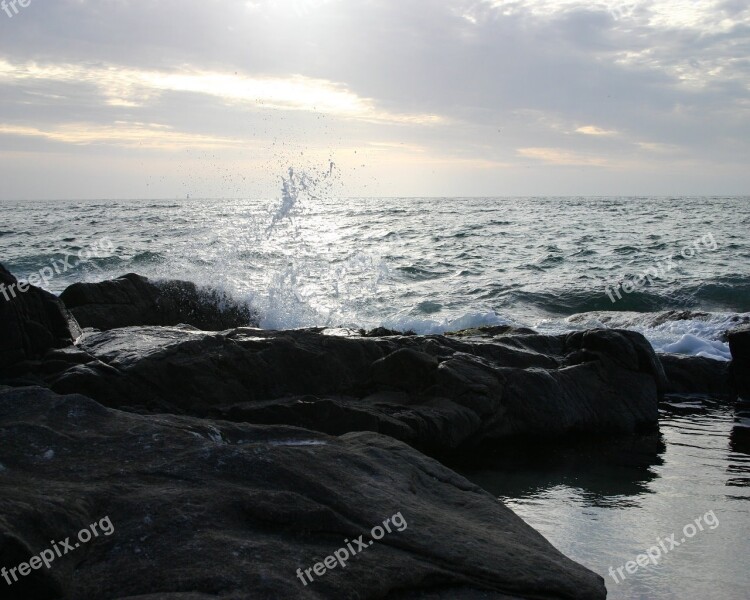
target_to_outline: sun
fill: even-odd
[[[279,13],[289,16],[304,18],[313,16],[319,8],[333,1],[333,0],[257,0],[247,2],[246,5],[252,10],[266,10],[270,12]]]

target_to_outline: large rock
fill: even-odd
[[[744,326],[727,332],[727,337],[733,359],[731,369],[734,384],[738,393],[744,398],[750,400],[750,325],[744,325]]]
[[[612,330],[578,332],[560,336],[529,335],[501,336],[488,341],[471,341],[441,336],[405,336],[371,337],[332,335],[326,330],[267,331],[245,327],[214,334],[187,327],[136,327],[83,334],[77,349],[56,354],[56,366],[35,379],[18,373],[14,383],[36,381],[62,393],[81,392],[108,406],[148,411],[179,413],[267,424],[290,424],[333,434],[363,430],[381,432],[435,454],[468,445],[515,436],[551,437],[574,433],[583,434],[631,433],[658,426],[657,391],[667,386],[663,369],[647,341],[638,333]]]
[[[145,277],[135,274],[128,274],[119,278],[99,283],[74,283],[61,294],[61,299],[76,318],[81,326],[105,330],[129,326],[146,325],[157,325],[170,326],[182,323],[192,325],[202,330],[219,331],[235,327],[257,325],[257,316],[248,308],[211,289],[199,289],[193,282],[181,281],[151,282]]]
[[[70,537],[68,552],[9,586],[0,582],[7,600],[95,600],[149,598],[244,600],[289,598],[514,599],[525,598],[604,599],[606,594],[602,578],[566,558],[492,495],[398,441],[372,433],[351,433],[338,438],[289,427],[260,427],[166,415],[150,417],[107,409],[81,395],[59,396],[38,387],[0,391],[0,565],[10,569]],[[362,535],[364,548],[352,543],[357,555],[345,562],[303,584],[297,571],[311,568]],[[369,544],[371,529],[400,513],[380,542]],[[97,524],[97,535],[78,547],[78,532]]]
[[[670,393],[693,394],[706,394],[730,396],[732,392],[729,362],[702,357],[671,354],[658,354],[659,358],[664,368],[669,384],[664,392]]]
[[[59,348],[70,345],[81,333],[77,323],[54,295],[39,288],[25,283],[21,283],[4,267],[0,263],[0,370],[24,360],[40,358],[51,348]]]

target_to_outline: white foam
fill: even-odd
[[[655,327],[632,327],[645,335],[656,351],[705,357],[725,361],[731,360],[731,355],[728,344],[721,339],[725,331],[738,325],[731,314],[715,314],[706,319],[692,319],[668,321]]]
[[[704,340],[695,335],[689,334],[685,334],[676,342],[664,344],[659,348],[662,352],[698,356],[722,360],[731,360],[731,354],[729,351],[728,345],[719,341]]]
[[[459,315],[446,317],[442,319],[431,319],[404,314],[386,319],[380,324],[384,327],[402,332],[411,331],[423,335],[431,335],[460,330],[485,326],[504,325],[512,324],[509,320],[492,311],[482,312],[477,310]]]
[[[750,317],[750,313],[737,314],[731,313],[713,313],[704,318],[670,320],[655,326],[650,325],[657,314],[652,313],[624,313],[620,316],[608,314],[606,322],[599,320],[600,315],[596,312],[591,318],[574,322],[555,320],[545,320],[535,324],[535,329],[543,333],[562,333],[566,331],[594,328],[621,328],[636,331],[643,334],[657,352],[661,352],[703,357],[723,361],[731,361],[731,354],[728,343],[722,340],[724,332],[738,326],[737,317],[744,318]]]

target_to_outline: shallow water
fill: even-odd
[[[598,442],[582,442],[574,447],[509,447],[477,464],[458,467],[462,474],[500,498],[521,517],[540,532],[563,553],[603,576],[611,599],[712,599],[743,600],[750,597],[750,571],[747,556],[750,533],[750,436],[747,429],[735,428],[735,410],[726,403],[693,397],[685,401],[675,400],[673,409],[665,405],[660,414],[660,435]],[[623,569],[624,581],[615,571],[662,540],[668,551],[651,563],[631,574]],[[703,530],[688,528],[686,537],[684,528],[700,516]],[[670,549],[671,543],[666,540],[674,533],[679,546]],[[618,584],[608,572],[613,566]]]

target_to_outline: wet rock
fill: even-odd
[[[688,320],[706,320],[711,317],[711,313],[686,310],[670,310],[650,313],[633,311],[593,311],[581,313],[570,316],[567,320],[572,323],[589,324],[596,322],[604,324],[615,324],[620,327],[630,327],[637,326],[656,327],[668,322]]]
[[[70,286],[62,293],[61,299],[76,318],[81,326],[104,330],[130,326],[147,325],[157,325],[170,326],[184,323],[206,331],[219,331],[235,327],[257,325],[257,316],[247,307],[237,303],[215,290],[198,288],[193,282],[179,281],[153,282],[138,274],[128,274],[116,279],[97,283],[77,283]]]
[[[352,433],[336,437],[289,427],[264,427],[167,415],[145,416],[108,409],[81,395],[61,396],[40,388],[18,388],[0,391],[0,556],[5,567],[14,567],[51,546],[50,540],[76,540],[79,531],[98,523],[99,534],[11,586],[0,581],[7,600],[174,598],[216,598],[221,600],[297,598],[516,598],[603,599],[607,595],[602,578],[568,559],[492,495],[399,441],[372,433]],[[297,571],[309,569],[361,535],[365,537],[355,556],[302,584]],[[371,530],[393,516],[391,531],[370,546]]]
[[[710,313],[697,311],[683,310],[671,310],[657,314],[649,324],[650,327],[656,327],[665,323],[674,321],[691,320],[706,320],[711,317]]]
[[[734,385],[737,392],[745,399],[750,399],[750,325],[745,325],[727,332],[727,336],[732,356],[731,372]]]
[[[461,337],[490,337],[512,335],[522,335],[526,334],[535,335],[537,332],[530,328],[507,325],[499,325],[495,326],[484,326],[466,329],[447,333],[446,335]]]
[[[439,365],[438,361],[434,356],[408,348],[402,348],[373,363],[370,368],[373,381],[383,385],[413,392],[418,392],[430,387],[434,384]]]
[[[39,358],[52,348],[59,348],[70,345],[81,333],[76,321],[60,302],[56,296],[39,288],[17,280],[7,269],[0,265],[0,370],[22,361]]]
[[[436,455],[458,447],[515,436],[555,437],[570,434],[630,433],[657,427],[657,392],[667,384],[662,367],[647,341],[637,333],[613,330],[578,332],[561,336],[525,335],[470,342],[446,336],[392,336],[381,338],[335,335],[320,330],[268,331],[243,327],[214,334],[185,327],[136,327],[84,333],[77,347],[92,359],[42,373],[33,365],[37,380],[19,375],[14,384],[38,382],[62,393],[82,392],[107,406],[263,423],[292,424],[330,433],[365,430],[385,433]]]
[[[723,396],[730,396],[732,392],[728,362],[701,357],[670,354],[658,354],[669,382],[665,392],[670,393],[716,394]]]
[[[403,332],[382,327],[378,327],[368,331],[363,329],[358,330],[361,337],[378,337],[401,336],[405,336],[416,335],[414,331],[408,330],[410,331]]]

